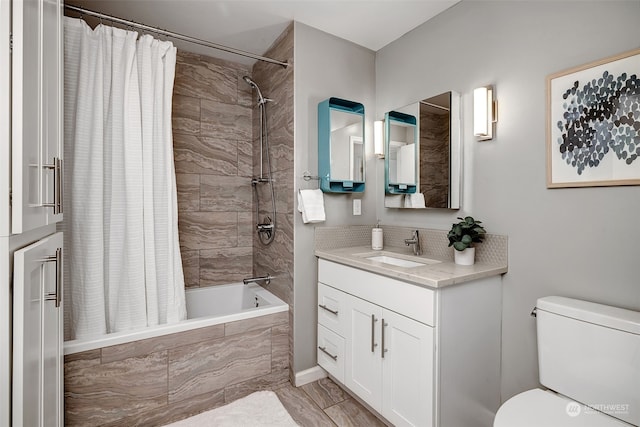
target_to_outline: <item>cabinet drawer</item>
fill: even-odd
[[[318,325],[318,347],[317,354],[318,364],[339,381],[344,384],[345,350],[345,339],[321,325]]]
[[[318,280],[324,284],[394,311],[417,321],[434,327],[436,318],[434,311],[435,295],[434,290],[395,279],[322,259],[318,263]]]
[[[345,293],[318,282],[318,323],[333,331],[344,338],[347,325],[347,314],[345,301],[348,296]]]

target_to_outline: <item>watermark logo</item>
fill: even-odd
[[[585,413],[589,413],[602,412],[613,416],[620,415],[628,415],[630,410],[630,405],[621,403],[596,403],[594,404],[589,404],[587,409],[585,409]]]
[[[573,402],[569,402],[566,406],[566,412],[568,416],[572,417],[576,417],[581,414],[582,409],[581,405],[579,403],[575,402],[571,401]]]
[[[565,409],[568,416],[572,417],[576,417],[582,414],[586,415],[591,414],[602,413],[614,416],[627,415],[630,413],[630,404],[612,403],[601,403],[582,405],[576,401],[572,401],[567,404]]]

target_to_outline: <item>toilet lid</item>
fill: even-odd
[[[629,425],[617,419],[594,410],[553,392],[539,389],[533,389],[517,395],[508,400],[501,406],[496,415],[493,426],[498,427],[610,427],[628,427]]]

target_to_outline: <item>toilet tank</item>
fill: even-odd
[[[539,299],[537,303],[537,325],[539,372],[541,384],[578,402],[585,404],[636,426],[640,426],[640,312],[633,311],[575,299],[552,296]]]

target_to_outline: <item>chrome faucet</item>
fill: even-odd
[[[419,232],[418,230],[414,230],[412,233],[412,238],[403,240],[407,246],[412,245],[413,245],[413,251],[416,256],[422,255],[422,251],[420,243]]]

